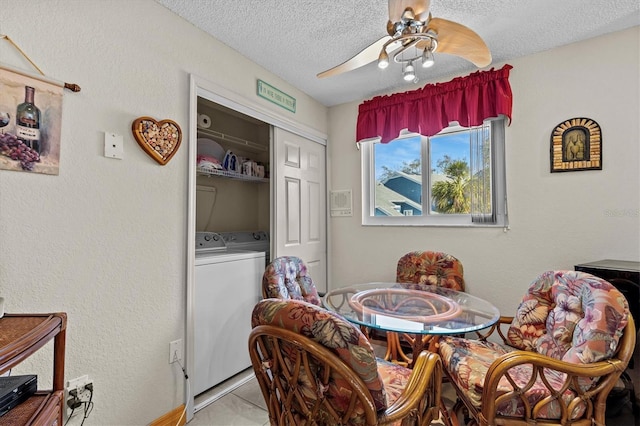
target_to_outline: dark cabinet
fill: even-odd
[[[626,298],[629,304],[630,311],[634,319],[637,328],[640,329],[640,262],[615,260],[608,259],[575,265],[575,270],[586,272],[604,279],[614,285]]]
[[[636,325],[636,329],[640,331],[640,262],[606,259],[597,261],[580,264],[574,266],[575,270],[589,273],[600,278],[604,279],[613,285],[624,295],[628,302],[630,311]],[[638,364],[638,358],[640,355],[638,348],[639,344],[637,340],[633,358],[631,359],[628,367],[621,377],[625,385],[625,389],[631,399],[633,407],[634,413],[637,419],[640,414],[640,407],[635,390],[638,386],[638,366],[633,364]],[[607,401],[607,410],[620,406],[621,397],[612,390]]]

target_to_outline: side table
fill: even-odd
[[[61,426],[63,421],[64,399],[64,371],[67,316],[65,312],[42,314],[5,314],[0,320],[0,374],[5,373],[46,345],[49,341],[53,340],[53,390],[39,390],[28,399],[10,410],[0,418],[0,425],[19,426],[23,425],[36,426]]]

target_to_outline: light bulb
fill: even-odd
[[[411,61],[406,66],[403,73],[403,77],[405,81],[410,81],[414,80],[416,76],[414,68]]]
[[[385,49],[382,49],[379,56],[378,61],[378,66],[380,69],[384,69],[388,67],[389,63],[389,59],[388,54],[387,54]]]
[[[430,49],[426,48],[423,52],[422,59],[422,67],[424,68],[428,68],[434,65],[435,61],[433,55],[433,54]]]

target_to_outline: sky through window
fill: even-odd
[[[386,166],[389,170],[400,170],[404,164],[420,158],[420,136],[391,141],[387,144],[377,143],[375,147],[375,175],[377,181],[384,173],[382,166]],[[449,155],[453,160],[463,160],[468,163],[469,161],[469,135],[464,132],[456,132],[432,137],[430,141],[431,148],[432,162],[434,169],[437,164],[445,155]]]

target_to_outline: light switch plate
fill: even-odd
[[[123,159],[123,139],[122,135],[112,134],[114,133],[105,132],[104,141],[104,154],[106,158]]]

